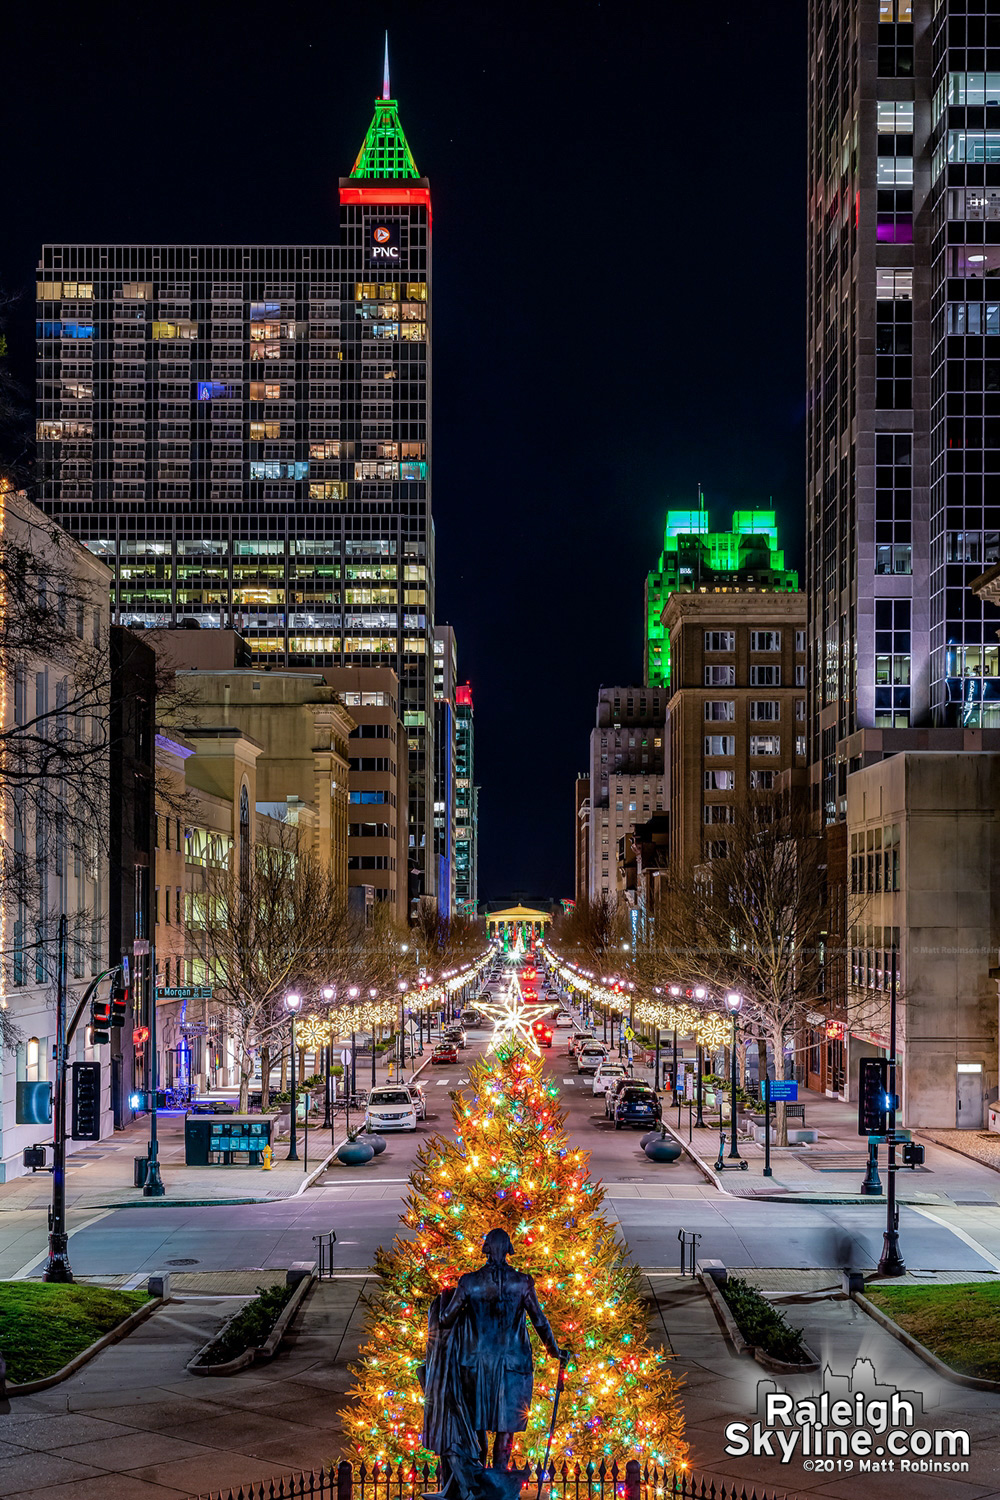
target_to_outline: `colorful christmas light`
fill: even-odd
[[[453,1094],[454,1136],[435,1136],[420,1149],[402,1222],[403,1233],[377,1255],[376,1269],[383,1280],[369,1308],[369,1338],[354,1369],[353,1408],[346,1421],[356,1452],[368,1459],[427,1461],[421,1442],[422,1400],[416,1373],[425,1353],[427,1305],[438,1292],[454,1286],[460,1273],[481,1264],[481,1239],[492,1226],[505,1227],[515,1244],[511,1263],[534,1276],[539,1297],[561,1344],[572,1350],[553,1445],[553,1459],[637,1458],[680,1469],[687,1457],[677,1383],[665,1353],[650,1343],[639,1275],[602,1211],[603,1189],[589,1179],[587,1153],[570,1147],[557,1087],[544,1075],[542,1065],[512,1034],[505,1047],[471,1069],[469,1089]],[[527,1430],[515,1439],[515,1462],[542,1462],[558,1369],[532,1337],[535,1350],[535,1389]]]

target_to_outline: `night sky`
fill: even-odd
[[[23,296],[9,329],[13,369],[31,386],[34,265],[44,241],[317,243],[337,236],[337,177],[350,171],[381,86],[382,30],[389,26],[393,93],[419,169],[431,179],[434,213],[434,509],[437,533],[437,618],[457,629],[461,678],[474,686],[480,802],[480,897],[572,895],[573,779],[585,767],[598,685],[641,681],[644,574],[658,557],[665,508],[693,506],[699,482],[718,526],[735,507],[775,500],[791,560],[801,567],[803,526],[806,6],[799,0],[676,0],[507,3],[404,0],[129,6],[12,6],[4,25],[4,210],[0,236],[0,283]]]

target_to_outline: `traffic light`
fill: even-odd
[[[110,1001],[99,999],[95,997],[91,1003],[90,1045],[95,1046],[110,1043],[111,1006]]]
[[[130,995],[127,971],[119,971],[112,982],[110,1000],[110,1024],[114,1027],[121,1027],[125,1025],[129,1003]]]
[[[152,1091],[136,1090],[129,1094],[129,1107],[133,1112],[151,1111],[154,1103],[154,1095]],[[166,1105],[166,1090],[157,1090],[155,1094],[155,1106],[157,1110],[164,1109]]]
[[[889,1064],[887,1059],[877,1058],[861,1058],[859,1068],[859,1108],[858,1133],[863,1136],[887,1134],[888,1129],[888,1118],[891,1100],[888,1091]]]
[[[95,1061],[77,1062],[72,1065],[71,1096],[71,1138],[75,1140],[100,1140],[100,1106],[101,1064]]]
[[[913,1168],[923,1165],[925,1157],[925,1150],[924,1145],[909,1141],[902,1144],[902,1159],[903,1165]]]

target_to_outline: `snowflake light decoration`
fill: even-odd
[[[516,1039],[520,1039],[535,1056],[542,1055],[532,1029],[533,1022],[551,1011],[552,1005],[525,1004],[516,976],[512,976],[506,992],[495,1002],[480,1004],[479,1009],[494,1020],[494,1033],[486,1049],[487,1054]]]

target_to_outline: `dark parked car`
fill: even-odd
[[[660,1101],[654,1091],[648,1087],[631,1084],[617,1091],[614,1109],[614,1123],[616,1131],[624,1125],[640,1125],[649,1126],[659,1124],[662,1114]]]

